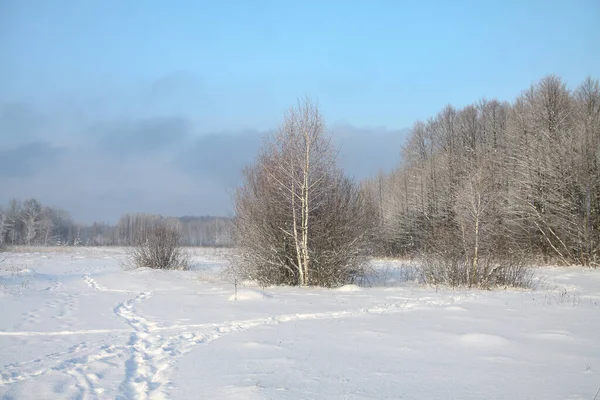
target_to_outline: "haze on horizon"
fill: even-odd
[[[448,103],[460,107],[484,97],[511,100],[532,83],[549,74],[559,75],[568,85],[576,85],[589,75],[600,76],[600,4],[596,1],[508,1],[495,4],[473,3],[368,1],[288,2],[268,1],[176,2],[107,1],[95,3],[0,0],[0,205],[12,198],[36,197],[45,204],[63,207],[80,222],[115,221],[124,212],[146,212],[167,215],[231,215],[230,195],[244,166],[253,160],[264,133],[276,128],[285,110],[306,94],[317,100],[337,144],[341,145],[340,162],[348,173],[360,179],[390,170],[400,161],[400,147],[413,121],[427,119]]]

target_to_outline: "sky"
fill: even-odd
[[[336,143],[341,146],[340,163],[357,180],[391,169],[399,162],[400,148],[413,122],[433,116],[448,103],[460,107],[487,97],[510,101],[529,86],[548,74],[557,74],[573,89],[588,75],[600,79],[600,4],[597,0],[549,1],[336,1],[103,1],[99,2],[0,0],[0,204],[11,198],[38,197],[42,202],[68,209],[78,221],[115,221],[124,212],[149,212],[167,215],[232,215],[231,192],[240,182],[240,169],[254,159],[264,134],[276,128],[285,112],[299,97],[310,96],[318,102]]]

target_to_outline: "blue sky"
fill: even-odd
[[[150,121],[174,123],[177,137],[264,131],[276,127],[284,110],[305,94],[317,99],[330,126],[348,126],[355,135],[379,135],[382,152],[397,144],[397,132],[431,116],[449,103],[460,107],[484,97],[510,101],[531,84],[548,74],[557,74],[573,89],[587,76],[600,77],[600,4],[597,0],[547,1],[222,1],[41,1],[0,0],[0,118],[0,150],[24,152],[21,147],[35,142],[37,155],[43,143],[53,149],[51,160],[81,144],[95,154],[93,139],[109,130],[109,135],[120,135],[116,126],[140,132]],[[37,194],[46,193],[36,180],[27,183],[22,176],[18,186],[8,182],[14,195],[38,195],[60,203],[61,196]],[[225,208],[201,206],[184,210],[196,213],[226,213]],[[380,166],[389,169],[399,151],[394,151]],[[359,177],[375,169],[372,165],[353,172]],[[116,206],[101,215],[108,219],[118,212]],[[95,188],[106,201],[109,191]],[[149,207],[149,211],[162,211],[161,207]],[[252,159],[250,152],[239,159]],[[38,176],[30,165],[30,176]],[[102,166],[109,161],[95,160]],[[74,193],[83,189],[73,186]]]
[[[600,2],[596,1],[351,1],[106,1],[90,2],[1,0],[0,47],[3,54],[0,66],[0,83],[3,100],[28,100],[44,105],[62,102],[95,101],[102,108],[142,108],[135,95],[162,80],[171,80],[170,97],[184,96],[186,105],[178,105],[176,99],[155,105],[158,112],[181,107],[207,121],[208,129],[268,126],[278,122],[281,112],[302,94],[317,97],[330,122],[341,120],[360,126],[410,127],[415,120],[429,117],[447,103],[464,105],[484,96],[510,100],[530,84],[553,72],[575,86],[588,74],[598,75],[600,64]]]

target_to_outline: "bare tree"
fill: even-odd
[[[7,230],[6,236],[11,245],[19,244],[22,234],[22,227],[23,225],[21,219],[21,204],[17,199],[13,199],[9,201],[9,205],[6,211],[6,219],[5,226]]]
[[[29,245],[34,244],[40,233],[41,228],[43,211],[40,203],[35,199],[28,199],[23,204],[23,210],[21,216],[22,223],[24,224],[24,238],[25,244]]]
[[[8,224],[7,223],[7,214],[0,206],[0,248],[4,248],[6,244],[6,236]]]
[[[355,280],[364,274],[366,266],[364,256],[375,219],[374,207],[363,193],[353,182],[346,178],[336,165],[337,153],[325,131],[320,111],[309,99],[305,99],[295,108],[289,110],[280,129],[267,139],[256,163],[244,171],[245,183],[236,193],[235,241],[239,249],[237,260],[234,264],[235,272],[268,284],[317,285],[334,286]]]
[[[578,254],[581,263],[585,265],[600,266],[600,86],[598,82],[588,77],[579,87],[574,94],[575,100],[576,125],[575,130],[574,153],[581,155],[576,158],[576,176],[580,197],[580,215],[581,219],[578,232],[579,240],[579,249]]]

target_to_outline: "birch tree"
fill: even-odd
[[[22,225],[21,214],[22,210],[21,206],[21,202],[15,199],[10,199],[8,207],[6,211],[6,218],[7,238],[11,245],[15,245],[20,244],[22,229],[23,223]]]
[[[579,245],[578,257],[582,264],[587,265],[600,266],[600,86],[598,81],[588,77],[578,88],[574,94],[576,119],[575,136],[576,140],[574,141],[575,151],[579,156],[576,161],[577,180],[579,184],[580,204]]]
[[[0,249],[4,248],[6,243],[7,218],[7,215],[5,211],[0,206]]]
[[[34,244],[41,230],[42,216],[43,212],[41,204],[36,199],[28,199],[23,204],[23,209],[21,219],[24,226],[24,236],[25,244],[29,245]]]
[[[245,183],[236,193],[235,239],[239,250],[239,262],[235,263],[237,272],[267,284],[319,285],[333,286],[355,280],[364,273],[366,244],[375,221],[374,207],[356,184],[346,178],[337,166],[337,152],[325,130],[323,119],[316,105],[310,99],[305,99],[286,113],[281,127],[272,135],[267,138],[255,164],[244,170]]]

